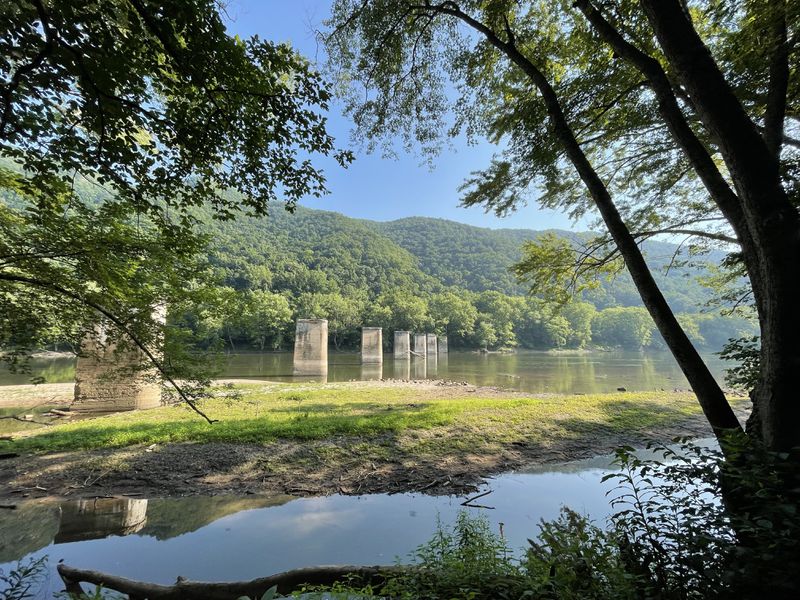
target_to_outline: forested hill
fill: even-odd
[[[334,212],[299,208],[293,215],[276,206],[267,219],[242,217],[228,222],[207,221],[213,242],[209,258],[233,296],[230,309],[216,330],[233,348],[255,342],[259,348],[281,346],[290,336],[294,318],[326,317],[335,347],[358,347],[361,324],[368,323],[392,330],[434,330],[448,334],[454,346],[556,348],[589,346],[660,347],[660,341],[628,275],[624,272],[558,313],[529,295],[508,270],[520,258],[522,243],[541,235],[542,231],[510,229],[491,230],[440,219],[411,218],[390,222],[376,222],[349,218]],[[718,350],[727,339],[753,334],[752,325],[744,320],[701,313],[711,293],[698,283],[699,270],[663,269],[678,249],[673,243],[649,242],[644,248],[659,283],[693,341],[706,348]],[[573,239],[586,234],[557,231],[553,232]]]
[[[418,258],[421,269],[447,285],[457,286],[474,291],[495,290],[508,294],[520,294],[526,291],[518,284],[508,267],[520,258],[522,244],[544,233],[540,231],[512,229],[495,230],[477,227],[443,219],[415,217],[387,222],[363,221],[367,226],[384,235]],[[571,233],[558,231],[554,233],[572,237]]]
[[[386,223],[349,218],[334,212],[299,207],[293,215],[278,205],[264,219],[240,215],[232,221],[216,221],[209,210],[197,209],[197,214],[210,238],[209,260],[218,277],[220,302],[211,313],[172,315],[197,333],[202,344],[222,341],[232,349],[286,347],[292,340],[294,320],[309,317],[328,318],[332,342],[338,348],[359,347],[361,326],[367,323],[391,330],[433,331],[449,335],[452,347],[478,347],[577,348],[589,346],[637,348],[660,347],[661,343],[628,275],[623,273],[560,310],[526,294],[527,290],[516,283],[508,268],[520,258],[522,243],[545,233],[532,230],[506,229],[492,230],[440,219],[410,218]],[[677,250],[676,245],[650,242],[644,248],[659,283],[691,338],[703,348],[718,350],[727,339],[753,335],[753,325],[743,319],[703,313],[703,305],[712,295],[696,281],[700,271],[672,270],[666,274],[662,268]],[[93,197],[93,186],[80,191],[92,203],[105,200]],[[18,199],[7,195],[3,200],[13,208],[20,208]],[[555,231],[572,239],[585,234]]]
[[[455,286],[474,291],[496,290],[511,295],[526,294],[528,289],[517,282],[508,268],[520,258],[522,244],[546,233],[553,233],[573,240],[590,235],[561,230],[499,229],[482,228],[443,219],[419,217],[414,217],[387,222],[359,221],[364,225],[384,235],[417,258],[422,271],[448,286]],[[697,277],[702,273],[694,269],[676,269],[666,272],[666,267],[672,260],[678,247],[674,244],[651,240],[644,244],[644,251],[658,281],[674,309],[680,312],[694,312],[710,299],[710,292],[698,283]],[[639,306],[641,301],[631,279],[625,272],[586,297],[599,308],[611,306]],[[718,262],[725,255],[719,251],[709,255],[709,260]]]
[[[434,277],[425,274],[419,267],[417,257],[371,227],[369,222],[349,218],[335,212],[298,208],[293,215],[276,206],[266,218],[240,217],[231,221],[206,221],[213,240],[210,259],[221,271],[228,284],[236,288],[267,288],[299,294],[309,292],[363,291],[372,297],[389,288],[404,288],[411,292],[430,291],[442,286]]]
[[[444,287],[455,287],[476,292],[494,290],[510,295],[524,295],[528,290],[516,281],[509,267],[520,258],[523,243],[549,231],[573,239],[583,234],[557,230],[495,229],[477,227],[443,219],[415,217],[386,222],[348,218],[338,213],[300,207],[293,215],[276,206],[267,219],[241,218],[234,221],[211,224],[217,243],[212,260],[226,271],[228,282],[236,288],[263,286],[298,293],[313,291],[338,291],[343,288],[361,289],[377,296],[385,288],[403,287],[411,291],[429,291]],[[710,297],[709,291],[698,283],[696,270],[674,269],[666,273],[664,267],[672,258],[677,248],[674,244],[650,241],[643,247],[658,281],[675,310],[682,312],[696,312]],[[641,302],[629,275],[622,273],[585,298],[599,308],[614,306],[640,306]]]

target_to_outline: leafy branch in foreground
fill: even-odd
[[[792,401],[800,374],[800,316],[793,302],[800,292],[795,268],[800,254],[797,169],[800,154],[785,134],[798,128],[798,74],[791,61],[798,49],[798,4],[760,0],[732,3],[701,2],[689,6],[678,0],[521,2],[472,0],[420,1],[336,0],[325,36],[332,74],[340,79],[347,111],[355,118],[357,134],[372,147],[392,144],[399,135],[407,146],[435,154],[447,139],[462,135],[498,143],[500,150],[484,171],[472,175],[465,188],[463,202],[504,214],[533,199],[546,208],[558,208],[577,218],[592,213],[622,258],[656,327],[689,381],[720,443],[727,439],[727,431],[743,431],[725,395],[668,302],[642,254],[641,241],[657,235],[679,235],[698,247],[714,244],[734,253],[748,279],[761,330],[761,376],[753,394],[754,416],[747,433],[762,440],[770,449],[787,451],[800,445],[800,404]]]
[[[23,0],[0,8],[0,192],[3,203],[0,208],[0,345],[15,350],[7,359],[15,366],[47,334],[57,331],[76,346],[100,313],[133,340],[176,388],[183,375],[174,356],[154,360],[162,348],[152,344],[164,332],[151,317],[152,307],[163,304],[179,313],[182,303],[201,288],[209,270],[197,257],[207,241],[197,232],[194,208],[207,205],[216,219],[228,220],[243,212],[265,216],[270,200],[282,200],[291,211],[300,197],[325,193],[324,173],[312,165],[310,157],[333,155],[342,166],[351,161],[350,153],[335,150],[324,115],[331,94],[308,62],[284,44],[228,36],[216,2],[209,0],[155,2],[147,0],[85,2],[74,0]]]

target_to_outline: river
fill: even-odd
[[[327,381],[343,381],[387,378],[404,379],[444,379],[469,382],[478,385],[497,386],[530,393],[600,393],[614,391],[622,387],[632,391],[686,389],[688,383],[670,354],[666,352],[592,352],[579,353],[522,351],[508,354],[483,354],[473,352],[453,351],[438,356],[437,360],[395,360],[388,353],[382,365],[361,365],[359,353],[330,353]],[[296,379],[292,373],[292,354],[287,352],[229,354],[224,357],[221,378],[246,378],[291,381]],[[34,358],[31,374],[43,377],[50,383],[68,382],[74,379],[74,357]],[[3,365],[0,369],[0,386],[29,383],[30,375],[9,373]],[[717,355],[709,354],[704,357],[713,372],[721,381],[726,364]]]

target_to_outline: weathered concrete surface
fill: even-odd
[[[414,335],[414,352],[417,357],[425,359],[427,352],[427,339],[426,334],[422,333],[418,333]]]
[[[98,323],[92,332],[85,337],[76,362],[74,396],[71,411],[88,413],[101,413],[161,407],[162,393],[158,372],[141,349],[136,346],[132,340],[122,337],[110,324]],[[153,313],[153,319],[162,324],[166,321],[166,307],[157,307]]]
[[[431,333],[426,334],[427,346],[427,354],[429,359],[432,356],[436,356],[438,352],[437,347],[437,335]]]
[[[296,326],[295,343],[293,364],[294,374],[302,376],[327,376],[328,366],[328,321],[324,319],[298,319]]]
[[[448,340],[447,336],[438,336],[438,354],[448,354]]]
[[[394,331],[394,359],[403,358],[410,358],[410,332],[406,331]]]
[[[383,359],[382,334],[382,328],[378,327],[362,327],[362,335],[361,358],[362,363],[382,363]]]

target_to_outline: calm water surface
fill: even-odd
[[[410,379],[437,378],[464,381],[479,385],[498,386],[533,393],[603,393],[622,387],[631,390],[686,389],[688,384],[671,355],[666,352],[595,352],[579,354],[522,351],[512,354],[481,354],[470,352],[453,352],[428,361],[417,359],[395,360],[388,353],[382,366],[361,365],[358,353],[336,353],[329,356],[328,381],[364,380],[386,378]],[[227,355],[222,377],[292,381],[292,353],[249,353]],[[70,382],[74,376],[74,358],[44,358],[34,360],[33,371],[50,382]],[[0,385],[29,383],[29,376],[9,374],[3,366],[0,370]],[[727,365],[715,355],[706,355],[705,359],[716,376],[721,379],[723,368]]]
[[[589,515],[602,526],[609,512],[607,493],[612,484],[600,482],[610,465],[609,456],[502,475],[490,480],[484,489],[493,491],[475,502],[494,508],[463,508],[460,497],[434,497],[417,494],[312,497],[205,497],[166,499],[110,498],[59,503],[35,501],[20,504],[16,510],[0,510],[0,569],[7,573],[19,560],[47,555],[49,567],[48,597],[62,587],[54,567],[60,559],[73,566],[104,571],[127,577],[168,584],[179,575],[198,580],[234,580],[249,579],[298,567],[322,564],[392,564],[429,539],[438,520],[449,526],[461,510],[486,516],[494,532],[499,532],[501,523],[510,548],[522,550],[528,538],[537,536],[539,519],[554,519],[563,505]]]

